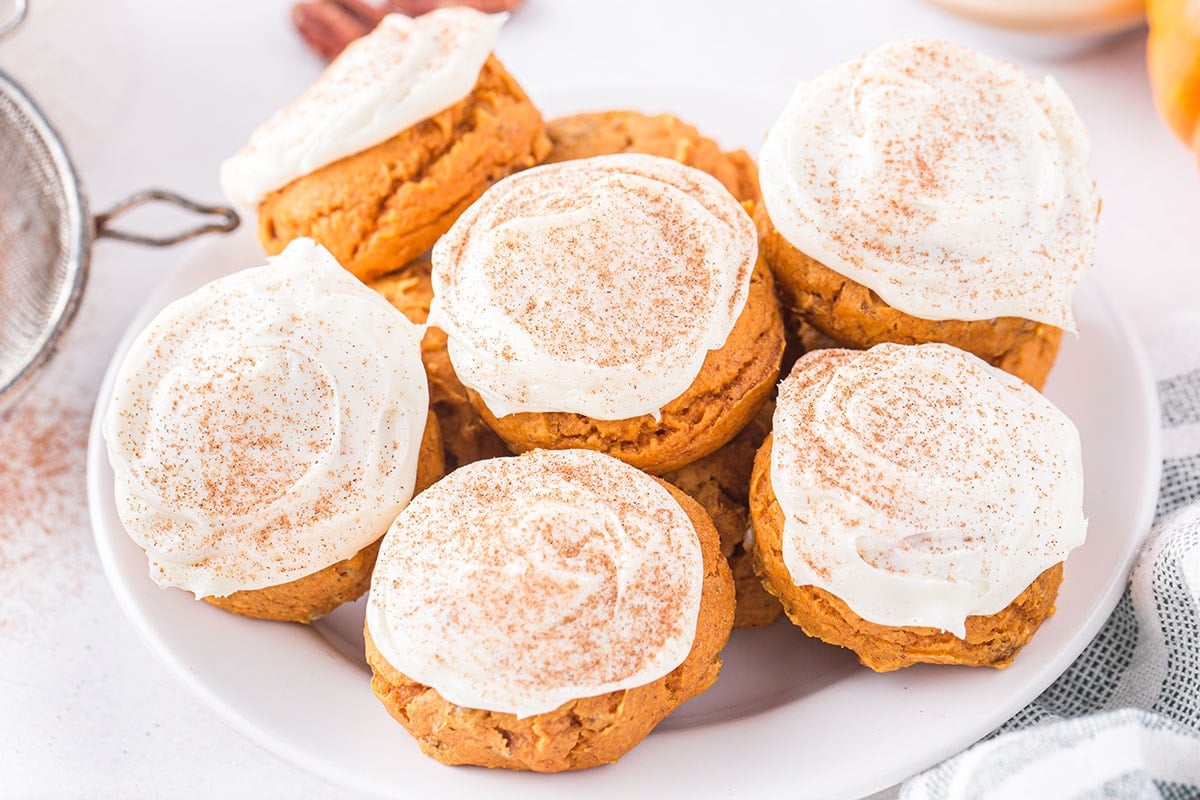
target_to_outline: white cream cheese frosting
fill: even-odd
[[[722,348],[746,303],[758,246],[754,224],[741,206],[717,180],[703,172],[658,156],[621,154],[546,165],[517,173],[496,184],[465,212],[433,248],[433,299],[428,323],[448,333],[448,353],[462,384],[476,391],[496,417],[519,412],[573,412],[606,421],[655,414],[693,383],[709,350]]]
[[[1016,378],[963,351],[940,343],[912,346],[880,344],[867,351],[817,350],[804,356],[780,386],[770,463],[771,483],[785,518],[782,557],[795,585],[821,587],[842,599],[858,615],[879,625],[936,627],[964,637],[967,616],[995,614],[1010,604],[1032,581],[1085,541],[1087,523],[1082,511],[1083,481],[1079,436],[1072,422],[1046,398]]]
[[[640,686],[663,677],[685,660],[696,635],[703,578],[703,558],[694,524],[666,489],[647,475],[607,455],[584,450],[534,451],[519,456],[481,461],[460,468],[417,496],[399,515],[381,544],[367,607],[367,627],[376,648],[393,667],[458,705],[526,717],[554,710],[567,701]]]
[[[925,319],[975,320],[1006,316],[1020,317],[1074,330],[1070,301],[1074,288],[1092,265],[1099,200],[1088,172],[1089,142],[1084,125],[1064,92],[1052,78],[1036,82],[1013,66],[956,44],[908,39],[885,46],[800,85],[768,135],[759,157],[763,202],[774,226],[792,246],[833,270],[869,288],[895,309]]]
[[[469,96],[508,14],[486,14],[467,8],[447,8],[413,18],[400,14],[387,15],[370,34],[348,45],[311,87],[255,130],[244,147],[220,167],[220,183],[227,198],[242,209],[253,210],[267,194],[326,165],[379,144]]]
[[[420,356],[421,331],[381,298],[343,270],[327,251],[309,239],[297,239],[266,266],[243,270],[215,281],[166,307],[134,340],[120,366],[104,418],[103,431],[115,477],[117,510],[131,538],[148,554],[152,578],[161,585],[182,587],[202,598],[290,582],[349,557],[380,537],[413,494],[419,449],[428,413],[428,388]]]

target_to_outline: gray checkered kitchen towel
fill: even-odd
[[[1133,798],[1200,799],[1200,311],[1178,315],[1162,327],[1149,347],[1162,409],[1164,463],[1155,526],[1116,610],[1093,642],[1062,677],[992,736],[956,757],[904,783],[900,800],[965,800],[969,798],[1036,800],[1059,798]]]

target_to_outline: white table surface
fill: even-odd
[[[351,796],[281,762],[230,730],[173,681],[127,624],[108,588],[93,547],[85,509],[83,455],[88,419],[100,378],[125,324],[162,273],[203,243],[158,251],[103,241],[96,246],[90,285],[77,322],[41,383],[0,426],[0,489],[14,491],[37,480],[45,501],[0,506],[0,797],[330,798]],[[1093,171],[1104,198],[1095,278],[1129,314],[1143,337],[1171,310],[1200,305],[1200,183],[1195,162],[1154,113],[1144,69],[1144,35],[1137,31],[1071,57],[961,23],[914,0],[799,2],[719,2],[628,0],[530,0],[503,31],[499,54],[533,97],[571,87],[642,84],[725,87],[751,85],[785,93],[794,82],[892,38],[916,35],[954,38],[1016,61],[1034,74],[1053,73],[1074,100],[1093,137]],[[95,209],[138,189],[164,185],[205,200],[219,199],[216,167],[262,119],[304,87],[321,66],[290,27],[287,0],[30,0],[33,10],[24,27],[0,45],[0,64],[35,96],[65,135]],[[46,474],[36,456],[45,441],[29,437],[31,423],[72,453],[63,474]],[[173,214],[146,214],[134,221],[150,227],[179,221]]]

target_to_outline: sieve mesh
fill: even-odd
[[[75,174],[57,136],[27,96],[0,72],[0,406],[6,405],[28,382],[49,354],[76,309],[86,273],[88,245],[91,233]]]
[[[56,132],[22,89],[0,71],[0,412],[4,411],[31,382],[52,353],[78,308],[87,274],[92,238],[103,237],[152,246],[167,246],[210,232],[230,232],[239,226],[238,214],[231,208],[199,204],[168,190],[148,189],[133,195],[92,219],[73,166]],[[159,201],[211,219],[173,233],[152,235],[116,228],[111,222],[128,210]],[[10,32],[25,16],[28,0],[11,0],[8,17],[0,21],[0,39]]]

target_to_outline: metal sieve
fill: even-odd
[[[155,246],[171,245],[208,232],[230,232],[240,224],[237,214],[228,207],[200,205],[169,191],[149,190],[135,194],[105,212],[91,216],[78,176],[58,134],[26,93],[4,73],[0,71],[0,412],[6,410],[44,367],[76,313],[87,279],[92,241],[101,237]],[[165,236],[148,236],[124,231],[112,225],[117,216],[151,201],[169,203],[191,212],[217,217],[185,230]],[[25,15],[26,0],[17,0],[12,15],[0,24],[0,38],[13,29]]]

